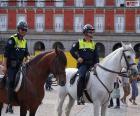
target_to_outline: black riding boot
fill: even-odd
[[[8,112],[13,113],[13,111],[11,103],[13,102],[14,98],[14,90],[12,88],[8,87],[7,93],[8,99],[8,105],[6,110],[6,114]]]
[[[84,81],[82,77],[80,77],[77,85],[77,105],[82,105],[80,104],[84,105],[85,102],[83,98],[84,85]]]
[[[11,104],[8,104],[7,108],[6,109],[6,113],[11,112],[9,113],[13,113],[13,109]]]

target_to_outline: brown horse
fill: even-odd
[[[19,91],[15,94],[16,98],[11,105],[20,106],[20,116],[26,116],[27,112],[27,109],[29,112],[29,116],[35,116],[36,112],[38,108],[41,103],[44,96],[44,85],[47,78],[50,73],[53,73],[57,79],[58,80],[58,84],[62,86],[65,84],[66,79],[65,70],[67,62],[66,56],[62,50],[56,48],[54,51],[48,52],[43,53],[37,56],[30,61],[27,65],[26,71],[26,75],[23,79],[22,87],[21,87]],[[7,94],[5,86],[4,88],[0,89],[0,111],[1,111],[3,103],[7,103]],[[1,116],[1,112],[0,115]]]

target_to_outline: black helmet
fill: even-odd
[[[92,25],[88,24],[86,24],[85,26],[84,24],[83,31],[84,34],[90,33],[93,34],[95,29],[94,28]]]
[[[20,21],[17,26],[17,29],[23,29],[27,30],[28,28],[28,26],[26,22],[22,21]]]

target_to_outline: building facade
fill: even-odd
[[[29,30],[26,37],[28,40],[30,53],[34,53],[36,49],[37,50],[49,50],[53,48],[57,44],[64,47],[67,52],[71,48],[72,44],[80,38],[82,38],[82,26],[88,23],[94,25],[95,29],[95,34],[93,39],[96,41],[101,58],[105,56],[117,48],[121,46],[121,41],[124,41],[126,43],[131,43],[139,57],[140,53],[140,6],[139,4],[140,0],[131,0],[131,2],[124,0],[0,0],[0,41],[1,51],[3,50],[3,46],[5,42],[10,36],[16,32],[16,26],[20,20],[27,21],[29,26]]]

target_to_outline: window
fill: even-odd
[[[79,16],[75,16],[74,23],[74,31],[77,32],[82,32],[83,24],[84,24],[83,15]]]
[[[55,2],[55,6],[58,7],[63,7],[64,4],[64,0],[58,0]]]
[[[44,7],[45,5],[45,0],[36,0],[36,6],[39,7]]]
[[[140,16],[136,16],[136,33],[140,33]]]
[[[97,15],[99,16],[95,16],[95,22],[94,20],[95,24],[94,23],[95,26],[95,32],[104,32],[104,27],[105,23],[104,19],[104,15]]]
[[[126,5],[125,4],[125,0],[116,0],[116,6],[119,7]]]
[[[21,14],[17,15],[17,24],[22,21],[25,21],[26,23],[26,15],[21,15],[23,14],[19,15]]]
[[[125,23],[125,19],[124,16],[115,16],[115,32],[120,33],[124,32]]]
[[[63,25],[64,20],[63,22],[64,19],[63,16],[55,16],[55,20],[54,24],[55,28],[55,32],[63,32],[63,28],[64,24]]]
[[[25,7],[27,4],[27,0],[18,0],[17,3],[19,7]]]
[[[103,7],[105,4],[105,0],[96,0],[96,7]]]
[[[0,5],[1,7],[5,7],[8,6],[8,0],[0,0]]]
[[[75,0],[75,6],[78,7],[83,7],[84,5],[84,0]]]
[[[36,31],[39,32],[43,32],[44,30],[44,26],[45,22],[44,19],[44,15],[43,15],[39,14],[41,15],[36,15],[35,22]]]
[[[7,15],[0,15],[0,31],[7,31]]]

